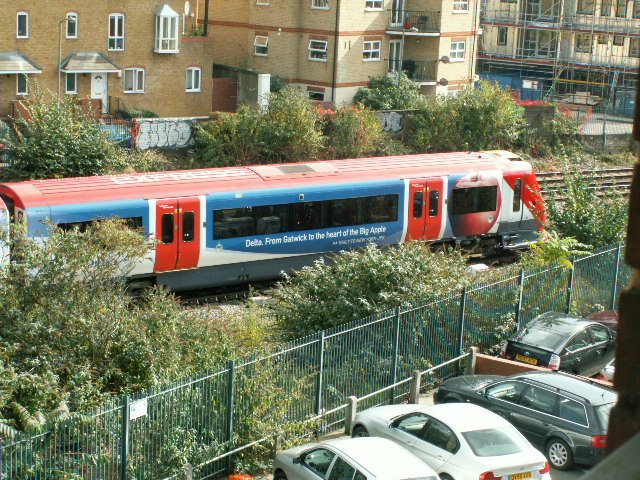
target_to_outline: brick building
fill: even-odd
[[[0,117],[11,115],[15,100],[32,98],[35,79],[41,88],[83,99],[90,98],[93,104],[106,113],[122,109],[148,109],[162,116],[207,115],[211,109],[211,68],[213,61],[213,51],[210,37],[190,35],[196,22],[194,16],[184,14],[185,0],[168,0],[161,2],[143,0],[0,0],[0,32]]]
[[[359,87],[367,85],[369,77],[396,71],[400,68],[421,85],[424,94],[455,92],[475,78],[474,64],[478,32],[479,0],[246,0],[242,2],[212,0],[208,20],[214,55],[215,63],[252,69],[258,72],[276,75],[306,92],[313,99],[333,102],[338,105],[349,102]]]

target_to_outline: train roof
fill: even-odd
[[[252,166],[126,174],[103,176],[40,180],[0,184],[0,193],[11,197],[19,208],[27,208],[40,206],[123,200],[143,198],[150,199],[205,195],[217,192],[244,191],[265,188],[280,188],[295,185],[305,186],[321,183],[338,183],[392,179],[422,178],[468,172],[476,170],[531,171],[528,163],[520,161],[516,155],[502,151],[489,152],[460,152],[395,156]]]

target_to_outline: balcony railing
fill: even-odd
[[[441,11],[424,11],[402,10],[389,10],[389,18],[388,31],[396,31],[399,33],[406,32],[410,30],[414,33],[439,33],[440,29]]]
[[[388,71],[397,73],[401,65],[402,70],[408,78],[415,82],[422,83],[429,83],[436,82],[438,61],[436,60],[417,61],[412,59],[405,59],[401,62],[397,59],[388,59]]]

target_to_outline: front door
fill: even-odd
[[[172,270],[193,268],[197,267],[200,249],[200,200],[196,198],[187,198],[185,199],[175,199],[159,200],[156,205],[156,255],[154,271],[158,272]]]
[[[107,73],[92,73],[91,90],[91,99],[97,100],[101,100],[101,113],[108,113],[108,88]]]
[[[400,67],[399,63],[401,56],[401,40],[391,40],[389,43],[390,47],[389,56],[389,71],[393,72],[397,72]]]

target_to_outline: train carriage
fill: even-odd
[[[33,181],[0,184],[0,226],[6,234],[11,222],[25,221],[30,238],[47,238],[49,223],[65,228],[81,227],[93,221],[116,216],[140,228],[156,242],[151,257],[139,263],[131,274],[134,279],[165,285],[175,290],[253,282],[277,277],[283,271],[298,269],[331,252],[361,247],[367,244],[390,245],[415,240],[471,246],[476,245],[485,252],[522,248],[535,239],[544,218],[538,184],[530,164],[509,152],[495,151],[412,155],[313,162]],[[0,255],[6,252],[6,243],[0,235]]]

